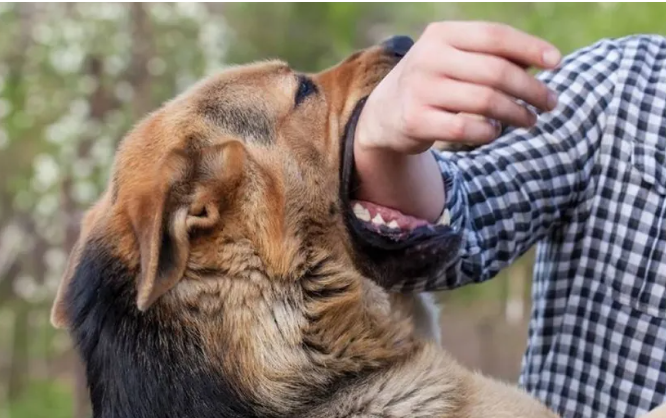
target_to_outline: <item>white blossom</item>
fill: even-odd
[[[95,184],[91,181],[87,180],[80,180],[74,184],[72,192],[72,196],[76,202],[82,205],[86,205],[92,203],[97,196],[97,188]]]
[[[30,301],[34,301],[38,291],[38,286],[35,280],[32,276],[28,275],[20,275],[14,282],[14,292],[20,297],[26,300]]]
[[[123,102],[127,102],[131,101],[134,95],[134,88],[130,83],[126,81],[122,81],[117,84],[114,91],[115,95],[119,100]]]
[[[58,71],[63,74],[80,72],[84,57],[84,51],[76,44],[69,44],[68,46],[59,48],[53,48],[50,54],[50,61],[52,66]]]
[[[41,196],[38,200],[35,208],[35,212],[37,216],[48,217],[52,216],[56,213],[59,208],[59,204],[58,197],[53,194],[46,194]]]
[[[166,64],[164,60],[158,57],[153,57],[148,61],[147,65],[147,69],[151,75],[156,76],[160,76],[165,72],[166,68]]]
[[[46,154],[38,154],[33,161],[34,178],[33,176],[33,187],[38,190],[42,191],[46,191],[58,181],[60,173],[60,168],[53,156]]]

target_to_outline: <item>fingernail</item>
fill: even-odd
[[[560,62],[561,56],[560,52],[556,49],[552,48],[548,48],[543,54],[543,60],[544,64],[550,67],[554,67],[555,66]]]
[[[549,90],[548,94],[547,103],[548,106],[551,110],[556,108],[558,103],[558,98],[557,94],[553,91]]]
[[[496,134],[497,135],[499,135],[501,133],[502,127],[500,122],[494,119],[488,119],[488,122],[494,127]]]

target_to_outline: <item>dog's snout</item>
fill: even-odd
[[[415,42],[408,36],[394,36],[382,42],[382,46],[389,52],[399,57],[404,57]]]

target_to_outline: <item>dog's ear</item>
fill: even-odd
[[[245,152],[241,143],[233,141],[192,152],[173,151],[160,163],[149,184],[145,180],[129,179],[124,181],[136,181],[132,188],[133,193],[125,195],[125,216],[114,215],[111,193],[107,192],[83,219],[80,235],[71,252],[51,312],[51,322],[55,328],[69,328],[71,324],[66,294],[72,280],[83,261],[82,256],[90,239],[107,240],[111,246],[118,240],[119,231],[133,231],[138,244],[140,271],[137,284],[137,305],[140,310],[146,310],[161,296],[174,286],[182,278],[189,254],[190,235],[193,231],[213,228],[219,223],[222,206],[231,200],[241,180],[245,159]]]
[[[79,238],[75,244],[71,252],[67,263],[66,268],[58,288],[54,302],[51,309],[51,323],[55,328],[62,329],[69,328],[70,325],[65,302],[65,294],[69,284],[74,274],[75,266],[80,258],[81,252],[81,239]]]
[[[61,279],[51,311],[51,322],[54,327],[60,329],[70,328],[70,319],[67,312],[66,296],[66,292],[79,264],[84,247],[91,230],[96,223],[99,215],[108,211],[110,199],[109,194],[105,194],[98,202],[97,204],[86,213],[82,221],[79,236],[70,253],[65,270]]]
[[[241,143],[234,141],[209,147],[194,153],[172,152],[163,163],[159,174],[162,186],[134,204],[130,214],[131,221],[138,240],[140,252],[140,274],[137,287],[137,305],[140,310],[146,310],[160,297],[177,284],[184,274],[190,251],[190,236],[193,231],[213,228],[219,223],[221,207],[238,186],[242,175],[245,158],[245,152]]]

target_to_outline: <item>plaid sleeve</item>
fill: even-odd
[[[584,201],[588,192],[603,130],[609,117],[607,110],[614,93],[622,46],[617,41],[604,40],[567,56],[557,70],[543,73],[538,77],[559,94],[559,105],[554,111],[539,115],[537,125],[531,129],[506,129],[500,138],[488,145],[468,152],[434,152],[442,172],[446,189],[447,200],[444,216],[449,217],[451,226],[462,238],[462,244],[456,259],[434,277],[424,278],[402,285],[429,290],[452,288],[468,283],[484,281],[493,277],[502,269],[517,259],[559,223],[564,222],[575,207]]]

